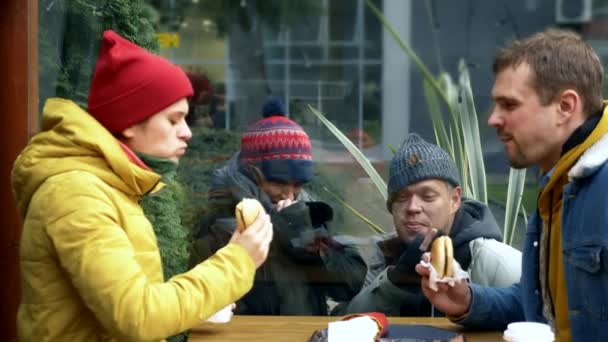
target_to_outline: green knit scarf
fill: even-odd
[[[152,170],[161,175],[161,180],[167,185],[159,191],[145,196],[141,202],[145,215],[151,223],[155,232],[161,257],[164,279],[168,280],[175,275],[183,273],[188,270],[189,247],[188,242],[188,231],[182,224],[180,213],[185,206],[187,200],[183,188],[176,180],[177,168],[178,164],[170,160],[137,153],[138,157]],[[167,340],[171,342],[180,342],[187,341],[187,334],[175,335]]]

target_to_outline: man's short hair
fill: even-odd
[[[547,105],[557,98],[560,93],[567,89],[574,89],[583,100],[583,112],[588,116],[600,111],[603,106],[603,68],[599,58],[595,51],[574,32],[550,28],[542,32],[536,33],[524,39],[514,41],[509,45],[498,52],[492,69],[496,75],[508,67],[514,68],[524,63],[530,66],[532,73],[530,81],[532,87],[537,93],[543,105]]]

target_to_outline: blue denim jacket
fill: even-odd
[[[603,148],[595,148],[596,158],[588,158],[589,163],[575,166],[577,173],[563,190],[562,229],[562,248],[568,295],[569,316],[572,341],[608,341],[608,165],[608,136],[604,136],[598,143]],[[525,321],[547,322],[542,314],[542,303],[539,278],[539,246],[542,223],[537,213],[530,218],[525,238],[522,261],[522,275],[519,283],[506,288],[490,288],[471,284],[473,298],[468,316],[458,323],[466,326],[493,329],[504,329],[509,322]]]

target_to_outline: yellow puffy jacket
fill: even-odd
[[[189,271],[164,282],[160,257],[154,232],[138,203],[143,194],[160,189],[160,176],[131,162],[117,140],[94,119],[73,102],[60,99],[50,99],[44,106],[42,132],[34,136],[15,162],[12,173],[12,186],[24,225],[20,245],[21,284],[22,294],[17,320],[20,341],[136,341],[159,340],[190,328],[243,295],[252,287],[255,265],[244,249],[236,244],[229,244],[208,260]]]

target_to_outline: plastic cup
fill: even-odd
[[[503,334],[503,340],[510,342],[552,342],[555,338],[554,334],[548,324],[533,322],[517,322],[509,324]]]
[[[233,315],[232,308],[232,304],[230,304],[219,311],[207,319],[208,322],[217,323],[225,323],[230,322],[231,319]]]

